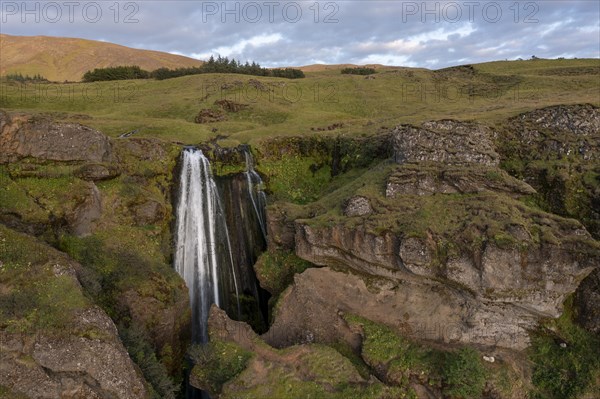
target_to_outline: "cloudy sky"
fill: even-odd
[[[133,1],[129,2],[101,1],[11,1],[1,0],[0,32],[17,35],[42,35],[76,37],[113,42],[132,47],[165,51],[202,59],[218,54],[242,60],[254,60],[267,67],[347,63],[361,64],[372,63],[432,68],[502,59],[529,58],[533,55],[544,58],[600,57],[600,2],[596,0],[582,1],[567,0],[527,1],[371,1],[361,0],[339,1],[194,1]]]

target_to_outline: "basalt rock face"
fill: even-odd
[[[499,151],[505,168],[511,174],[524,180],[538,191],[541,202],[545,209],[563,216],[575,218],[583,223],[593,236],[600,238],[600,182],[595,176],[600,168],[600,108],[586,103],[585,105],[553,106],[521,114],[506,121],[498,134]]]
[[[79,315],[78,326],[83,329],[92,326],[104,334],[101,339],[92,339],[75,336],[57,338],[40,334],[35,337],[0,333],[2,344],[2,372],[0,383],[15,393],[21,393],[30,397],[54,399],[83,397],[87,398],[110,399],[114,397],[136,399],[149,397],[143,379],[137,371],[127,352],[119,340],[116,328],[111,319],[99,308],[95,307]]]
[[[395,158],[398,163],[408,163],[437,162],[449,165],[478,164],[489,166],[497,166],[499,162],[499,157],[495,150],[490,129],[482,125],[447,120],[427,122],[420,127],[405,125],[399,126],[393,130]]]
[[[65,255],[31,238],[0,226],[0,268],[7,268],[0,277],[0,300],[3,304],[0,326],[0,385],[7,389],[9,394],[21,394],[34,398],[90,398],[107,399],[118,398],[135,399],[149,397],[144,381],[119,339],[116,326],[104,311],[86,300],[75,273],[82,266]],[[19,269],[30,277],[27,281],[11,278]],[[58,296],[49,302],[44,301],[43,295],[52,295],[53,288],[59,291]],[[46,287],[47,294],[40,293],[41,287]],[[27,302],[22,295],[32,295]],[[18,306],[11,307],[12,301],[19,302]]]
[[[398,195],[416,195],[420,196],[431,195],[438,193],[445,194],[454,194],[477,193],[485,191],[493,191],[502,192],[512,196],[519,196],[536,193],[534,189],[529,185],[509,175],[498,168],[484,167],[474,165],[461,167],[451,166],[440,168],[433,164],[427,165],[403,165],[395,170],[389,177],[386,186],[386,196],[392,198]]]
[[[557,317],[561,313],[563,300],[576,289],[581,280],[597,265],[599,260],[576,256],[558,246],[547,246],[524,252],[517,249],[502,249],[490,244],[474,259],[465,255],[449,259],[444,263],[435,265],[434,252],[425,240],[399,237],[393,234],[376,235],[359,229],[350,229],[342,226],[316,227],[298,223],[296,238],[296,255],[317,265],[353,270],[388,281],[388,288],[373,292],[363,285],[361,289],[351,287],[358,285],[358,280],[345,274],[338,275],[340,290],[329,290],[323,285],[323,296],[319,299],[319,281],[329,287],[333,278],[316,276],[327,272],[312,269],[297,278],[289,299],[284,300],[270,333],[274,337],[272,344],[287,346],[299,337],[306,336],[307,326],[313,326],[312,334],[327,342],[334,337],[335,323],[328,322],[330,316],[334,318],[337,310],[364,315],[390,325],[406,325],[409,330],[418,326],[431,329],[436,324],[453,327],[452,337],[444,335],[432,338],[448,342],[454,341],[518,349],[524,349],[529,343],[528,329],[534,328],[541,317]],[[365,305],[373,300],[373,310]]]
[[[0,116],[0,163],[9,162],[28,157],[59,161],[78,161],[101,162],[111,161],[113,156],[110,140],[103,134],[93,129],[79,124],[65,123],[56,123],[43,118],[35,118],[24,115],[9,115],[3,112]]]
[[[440,336],[436,340],[520,349],[529,346],[529,332],[545,317],[559,317],[564,301],[591,271],[600,266],[599,245],[579,223],[529,208],[516,199],[536,193],[533,188],[498,168],[499,157],[492,140],[494,132],[479,125],[449,121],[425,123],[423,127],[401,126],[394,131],[395,160],[399,163],[386,175],[386,192],[366,195],[366,202],[373,204],[373,214],[345,215],[346,219],[324,214],[295,221],[295,251],[298,256],[317,265],[352,271],[374,279],[388,282],[389,287],[383,290],[360,289],[357,282],[345,281],[355,277],[329,276],[322,280],[342,279],[336,286],[355,287],[333,291],[322,287],[327,293],[321,300],[316,290],[324,270],[311,270],[298,277],[293,287],[279,306],[280,321],[276,318],[272,331],[272,345],[287,346],[307,336],[314,336],[316,340],[329,342],[339,335],[347,337],[348,332],[324,321],[335,317],[336,311],[365,313],[365,317],[380,317],[377,321],[409,330],[415,326],[427,326],[433,320],[453,328],[452,336]],[[371,301],[374,308],[366,311],[360,305]],[[366,193],[379,189],[376,182],[370,190],[362,189]],[[314,326],[314,331],[305,332],[307,326]],[[343,213],[347,203],[339,205]],[[439,207],[450,207],[444,212]]]
[[[394,159],[400,166],[388,178],[386,186],[386,196],[392,198],[398,195],[430,195],[435,194],[476,193],[484,191],[497,191],[516,196],[535,193],[530,186],[510,176],[505,172],[498,168],[499,160],[493,141],[494,132],[485,126],[473,123],[465,123],[449,120],[426,122],[420,127],[402,125],[393,130]]]
[[[600,181],[596,176],[600,168],[600,108],[590,104],[553,106],[524,113],[508,120],[498,134],[499,150],[504,165],[511,174],[521,178],[536,189],[538,200],[544,208],[554,213],[581,221],[595,239],[600,239]],[[600,318],[597,311],[600,290],[597,271],[583,281],[574,298],[578,313],[578,321],[590,331],[599,332]]]
[[[571,156],[579,157],[586,161],[596,161],[600,159],[598,151],[600,144],[600,109],[592,105],[586,104],[584,105],[572,105],[568,106],[562,105],[549,107],[525,113],[513,118],[508,121],[511,130],[518,133],[518,138],[522,145],[518,150],[526,158],[536,159],[561,158]]]

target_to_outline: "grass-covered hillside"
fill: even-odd
[[[198,66],[202,61],[178,55],[157,51],[136,49],[105,42],[75,38],[52,37],[46,36],[17,36],[0,34],[0,51],[1,55],[0,70],[0,75],[7,75],[13,73],[19,73],[32,76],[38,74],[51,81],[62,82],[66,80],[74,82],[80,81],[84,73],[95,68],[124,65],[137,65],[144,69],[152,70],[159,68],[174,68]]]
[[[134,131],[140,137],[158,137],[169,141],[196,143],[217,137],[224,139],[222,143],[231,145],[279,135],[353,135],[372,134],[401,123],[419,123],[423,121],[447,118],[493,123],[525,111],[556,104],[589,103],[599,105],[598,76],[600,72],[600,59],[555,60],[501,61],[468,66],[461,66],[434,71],[408,68],[379,68],[378,73],[369,76],[341,75],[341,68],[307,71],[305,79],[292,80],[216,74],[196,75],[162,81],[148,80],[67,84],[35,84],[1,83],[0,107],[9,110],[23,110],[29,112],[52,113],[55,119],[76,121],[96,128],[112,136]],[[204,124],[194,122],[202,109]],[[229,100],[234,103],[217,103],[221,100]]]

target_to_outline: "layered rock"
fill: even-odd
[[[415,238],[402,238],[390,233],[378,235],[361,230],[335,226],[317,228],[298,222],[296,238],[296,254],[316,265],[352,269],[367,275],[390,280],[392,288],[375,296],[366,289],[345,289],[357,284],[341,281],[332,286],[347,287],[334,293],[323,286],[323,298],[319,300],[317,277],[303,285],[298,278],[292,291],[293,299],[285,300],[279,309],[292,317],[277,316],[271,334],[285,338],[275,338],[273,344],[288,345],[297,340],[305,326],[320,326],[326,329],[326,333],[312,333],[327,341],[336,335],[330,331],[336,323],[318,323],[339,311],[360,312],[370,296],[378,306],[373,309],[364,308],[365,316],[392,325],[400,325],[406,314],[413,324],[428,326],[435,320],[441,325],[453,326],[455,337],[439,336],[441,340],[521,349],[527,346],[529,341],[528,329],[533,328],[541,317],[556,317],[561,314],[564,298],[575,290],[580,282],[598,263],[597,255],[589,258],[571,253],[563,248],[549,245],[527,251],[516,249],[502,249],[492,244],[488,245],[474,258],[465,255],[449,259],[443,263],[436,263],[435,248],[423,240]],[[319,278],[325,285],[330,285],[333,277]],[[324,272],[311,271],[302,275],[307,279],[314,273]],[[380,306],[383,297],[389,304]],[[588,234],[583,230],[572,234]],[[353,305],[347,305],[348,301],[355,301]],[[339,296],[331,301],[332,295]]]
[[[512,196],[526,195],[535,193],[534,189],[526,183],[511,176],[498,168],[482,167],[475,165],[460,167],[447,166],[441,169],[434,164],[422,165],[403,165],[397,168],[388,178],[386,185],[386,196],[392,198],[398,195],[432,195],[436,193],[447,194],[454,194],[477,193],[485,191],[491,191],[502,192]]]
[[[523,144],[516,150],[525,158],[541,160],[570,157],[579,157],[587,161],[596,161],[600,159],[598,152],[600,145],[600,108],[590,104],[580,105],[561,105],[548,107],[521,114],[507,121],[507,125],[511,131],[517,133],[517,139]]]

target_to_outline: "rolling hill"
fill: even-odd
[[[83,39],[41,36],[16,36],[0,34],[0,75],[5,75],[9,73],[21,73],[25,75],[31,75],[39,74],[52,81],[80,81],[86,71],[96,68],[124,65],[139,65],[142,69],[153,70],[162,67],[172,68],[198,66],[202,61],[178,55],[157,51],[136,49],[110,43]]]

